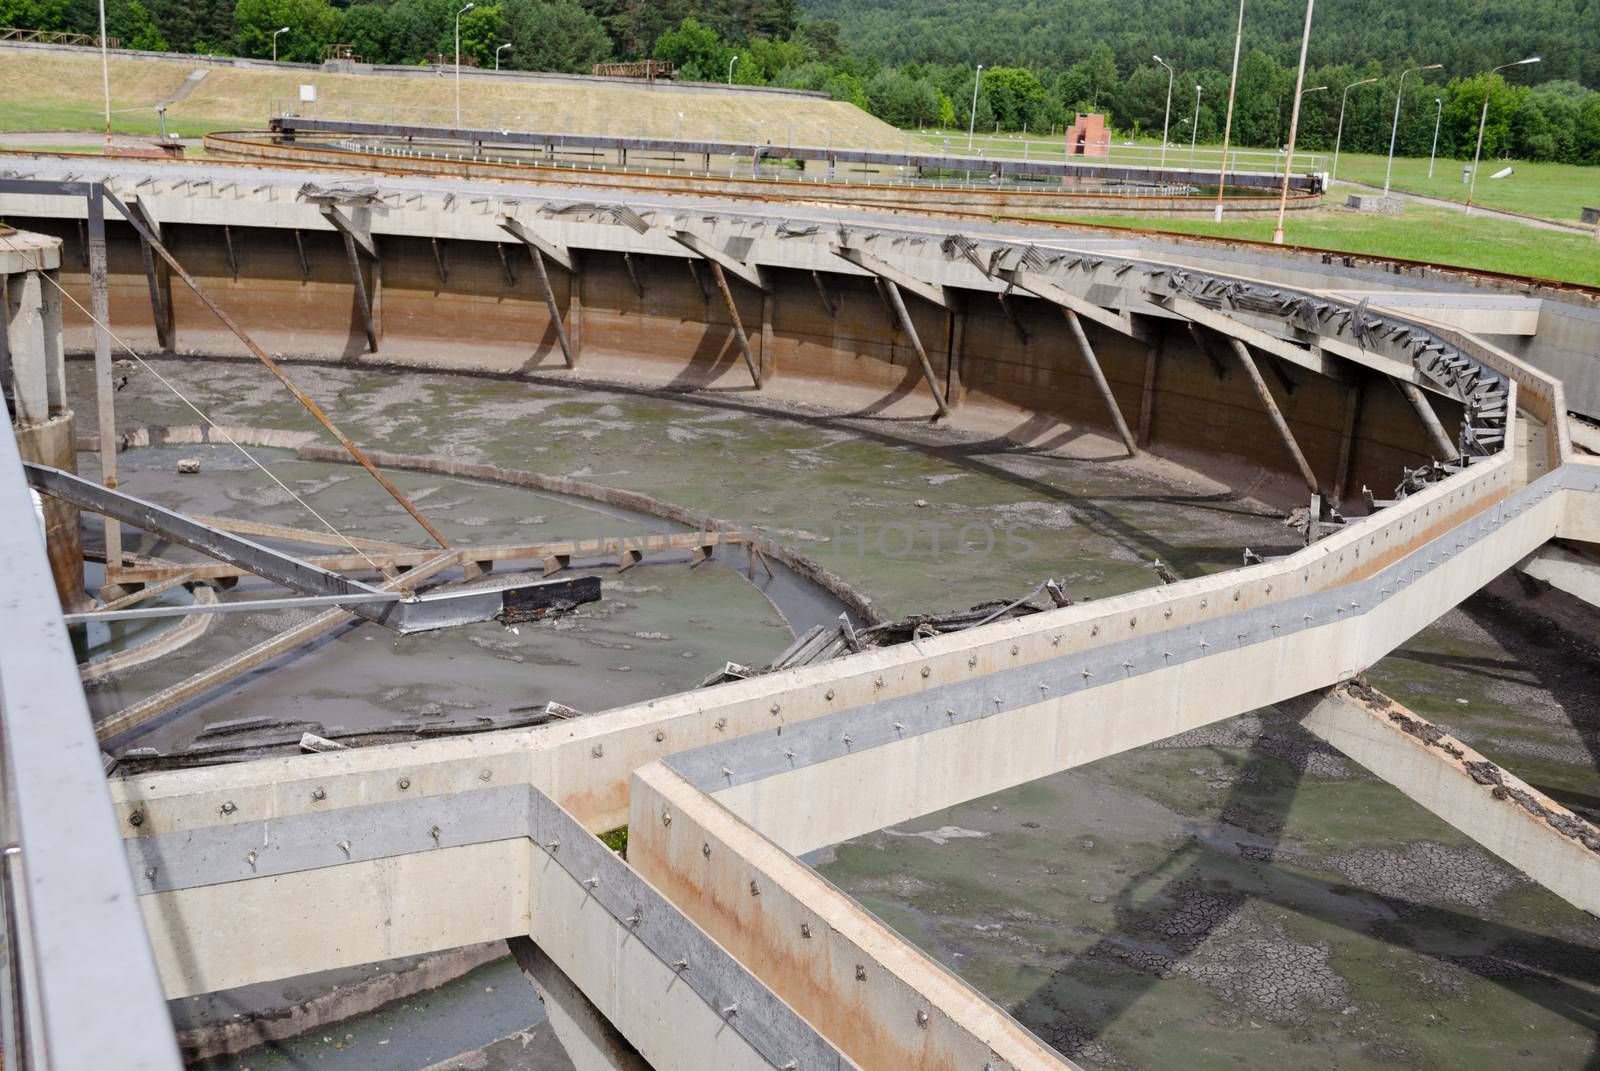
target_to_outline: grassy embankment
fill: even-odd
[[[819,98],[677,89],[663,83],[651,88],[582,81],[538,82],[524,79],[467,77],[461,83],[463,122],[493,126],[692,137],[802,138],[837,144],[902,145],[905,135],[850,105]],[[421,123],[454,121],[454,79],[445,74],[425,78],[213,67],[192,92],[167,110],[167,131],[190,138],[215,130],[264,128],[276,101],[296,101],[302,82],[317,85],[320,114]],[[0,65],[0,131],[101,131],[103,108],[98,56],[7,51]],[[125,134],[154,134],[159,130],[154,105],[177,92],[192,71],[208,66],[200,56],[190,60],[113,59],[110,65],[114,132]]]

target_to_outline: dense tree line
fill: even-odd
[[[1057,72],[1087,59],[1100,44],[1109,47],[1118,69],[1127,72],[1158,53],[1179,69],[1230,68],[1238,0],[914,0],[804,0],[808,16],[839,22],[855,54],[884,64],[973,62]],[[1542,77],[1600,88],[1600,2],[1585,0],[1330,0],[1316,7],[1310,59],[1314,65],[1375,62],[1387,69],[1438,62],[1453,75],[1468,76],[1533,53],[1543,56]],[[1259,49],[1286,66],[1297,61],[1305,0],[1248,0],[1244,50]]]
[[[1169,72],[1152,58],[1158,52],[1173,66],[1170,141],[1218,142],[1224,124],[1235,0],[1199,0],[1163,6],[1092,0],[984,0],[806,0],[811,14],[802,14],[798,0],[482,0],[461,18],[462,52],[487,66],[503,43],[503,67],[580,73],[599,60],[652,57],[673,62],[688,79],[758,83],[816,90],[855,104],[898,126],[1054,133],[1083,111],[1104,112],[1119,137],[1161,134]],[[1437,61],[1444,69],[1413,74],[1405,82],[1397,146],[1402,154],[1426,155],[1439,118],[1439,152],[1445,156],[1470,156],[1486,88],[1490,94],[1485,156],[1600,164],[1600,93],[1593,90],[1600,39],[1600,0],[1524,0],[1489,17],[1483,0],[1417,0],[1404,6],[1373,0],[1341,0],[1318,13],[1306,86],[1325,88],[1306,95],[1299,145],[1312,150],[1333,149],[1345,87],[1370,79],[1349,91],[1341,146],[1348,151],[1386,152],[1400,69]],[[466,0],[107,0],[109,29],[132,48],[270,55],[273,30],[290,27],[278,40],[281,59],[316,61],[330,43],[345,43],[371,62],[415,63],[452,50],[455,13]],[[1233,139],[1240,146],[1278,148],[1288,135],[1302,12],[1298,0],[1251,0],[1237,94]],[[0,25],[95,32],[97,0],[0,0]],[[1486,81],[1486,68],[1535,51],[1544,61]]]

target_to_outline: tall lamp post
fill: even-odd
[[[731,81],[733,70],[739,58],[739,57],[736,53],[729,62],[727,74],[727,84],[731,86]]]
[[[513,43],[507,42],[497,47],[495,51],[495,70],[500,71],[500,56],[502,51],[513,47]]]
[[[981,81],[982,64],[978,64],[976,69],[974,87],[971,103],[969,118],[969,133],[968,148],[969,154],[973,149],[973,138],[975,126],[975,109],[979,86]]]
[[[273,62],[277,62],[278,58],[278,37],[284,33],[289,32],[290,27],[285,26],[273,32],[272,39],[272,54]]]
[[[99,42],[102,62],[102,72],[104,103],[104,144],[109,148],[112,139],[111,122],[111,101],[109,89],[109,71],[105,0],[99,0],[98,9],[100,38]]]
[[[1201,85],[1197,83],[1194,115],[1191,125],[1191,143],[1190,166],[1192,170],[1195,163],[1196,144],[1198,125],[1198,116],[1202,89]]]
[[[1314,7],[1314,0],[1307,0],[1306,10],[1301,49],[1298,66],[1288,145],[1285,157],[1279,206],[1273,239],[1274,244],[1284,244],[1283,226],[1292,164],[1298,129],[1305,72]]]
[[[1442,98],[1436,98],[1436,122],[1433,136],[1428,175],[1430,181],[1433,176],[1439,135],[1442,118]]]
[[[1330,179],[1330,184],[1336,177],[1342,137],[1342,130],[1349,91],[1353,88],[1378,81],[1377,77],[1371,77],[1348,85],[1344,88],[1341,99],[1341,105],[1336,136],[1335,154]]]
[[[1158,55],[1153,55],[1154,60],[1169,71],[1169,78],[1166,97],[1160,163],[1160,167],[1164,169],[1167,151],[1171,101],[1174,75],[1173,68],[1169,65]]]
[[[460,24],[461,16],[475,7],[474,3],[470,2],[456,12],[454,23],[455,29],[455,69],[454,73],[455,87],[455,126],[459,130],[461,126],[460,77],[461,60],[460,55]]]
[[[1237,82],[1245,5],[1245,0],[1240,0],[1233,61],[1225,123],[1224,140],[1221,159],[1219,165],[1218,198],[1215,208],[1215,221],[1221,222],[1223,215],[1225,177],[1231,133],[1231,127]]]
[[[1385,184],[1383,195],[1386,199],[1390,192],[1393,161],[1402,99],[1404,78],[1410,73],[1441,68],[1442,64],[1432,64],[1403,71],[1398,84],[1396,102],[1392,127]]]
[[[1491,69],[1486,80],[1486,86],[1479,127],[1468,195],[1464,212],[1470,215],[1484,136],[1489,100],[1494,76],[1498,71],[1517,66],[1541,63],[1541,56],[1531,56],[1516,62],[1505,64]]]

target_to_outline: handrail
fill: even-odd
[[[0,616],[0,836],[4,852],[3,883],[6,966],[2,979],[4,1067],[28,1070],[93,1071],[111,1066],[130,1071],[177,1071],[181,1064],[162,988],[111,805],[102,762],[52,578],[44,543],[12,433],[0,433],[0,572],[6,583],[5,607]]]

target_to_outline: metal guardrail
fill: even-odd
[[[110,1067],[132,1071],[176,1071],[183,1066],[107,788],[104,769],[51,574],[43,536],[11,431],[0,431],[0,571],[6,581],[0,620],[0,897],[3,901],[4,970],[0,972],[0,1028],[5,1068],[20,1071],[98,1071]]]
[[[987,175],[991,181],[1025,178],[1054,180],[1065,179],[1204,187],[1216,183],[1219,172],[1179,167],[1126,166],[1108,163],[1105,158],[1081,156],[1053,160],[944,154],[926,143],[909,151],[851,148],[773,141],[705,141],[648,136],[617,135],[456,125],[434,126],[378,123],[362,120],[282,115],[270,121],[275,132],[293,136],[323,134],[470,144],[475,154],[484,146],[513,146],[524,150],[606,152],[634,152],[749,157],[756,166],[762,160],[824,161],[829,167],[907,168],[916,173]],[[1248,172],[1228,172],[1227,185],[1234,189],[1276,190],[1283,176]],[[1323,187],[1322,175],[1297,174],[1289,176],[1289,186],[1296,192],[1320,193]]]
[[[101,39],[97,36],[79,33],[50,31],[20,28],[0,27],[0,42],[34,43],[80,47],[99,47]],[[116,49],[121,47],[121,41],[119,37],[107,36],[107,48]]]
[[[858,127],[820,126],[813,121],[744,122],[709,120],[680,112],[670,124],[673,141],[729,143],[747,146],[766,143],[805,144],[830,150],[866,150],[973,157],[987,161],[1074,162],[1156,169],[1185,169],[1215,172],[1224,164],[1221,148],[1170,143],[1164,153],[1159,144],[1110,143],[1104,156],[1067,156],[1065,137],[978,133],[970,142],[965,131],[883,129],[870,134]],[[461,112],[461,125],[498,131],[526,130],[536,121],[542,133],[626,138],[667,137],[664,127],[636,117],[557,103],[536,112],[514,113],[466,105]],[[452,109],[391,102],[339,101],[308,104],[282,98],[270,101],[269,119],[296,118],[447,128],[456,126],[457,113]],[[1225,154],[1229,173],[1282,176],[1285,155],[1281,150],[1232,148]],[[1301,150],[1295,153],[1295,172],[1302,174],[1326,172],[1329,156]]]

